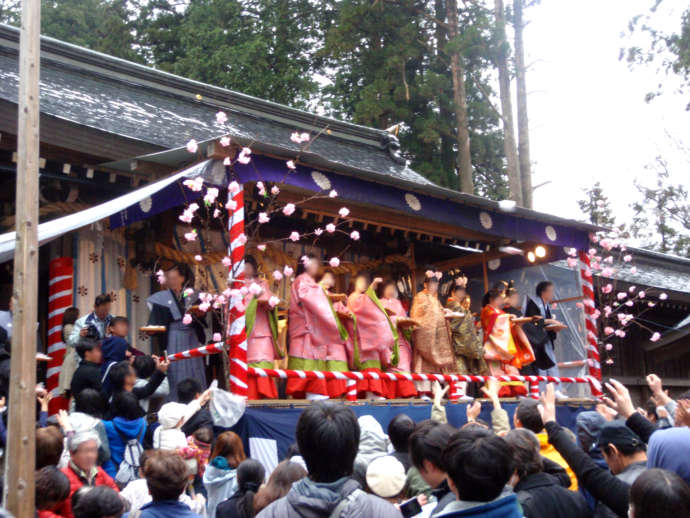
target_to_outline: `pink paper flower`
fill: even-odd
[[[220,138],[219,142],[221,146],[226,147],[230,145],[231,141],[230,137],[228,136],[224,136]]]
[[[213,334],[212,341],[216,342],[220,342],[222,339],[222,337],[220,333],[217,332]]]
[[[655,302],[651,301],[648,302],[648,307],[653,307],[657,304]]]
[[[568,248],[567,253],[570,257],[577,257],[577,249],[572,247],[570,248]]]
[[[426,270],[425,272],[425,276],[426,278],[430,278],[434,277],[434,272],[431,270]]]
[[[326,231],[329,233],[334,233],[336,229],[336,226],[332,223],[330,223],[326,225]]]
[[[187,142],[186,147],[187,151],[191,153],[196,153],[198,149],[198,144],[196,140],[192,139]]]
[[[191,324],[193,320],[191,315],[189,313],[185,313],[182,320],[183,324],[187,325]]]
[[[629,307],[632,307],[634,303],[633,302],[632,300],[629,300],[625,302],[625,305]]]
[[[289,239],[294,242],[295,242],[299,241],[300,237],[300,235],[298,232],[294,231],[290,233]]]
[[[567,258],[567,263],[570,268],[572,268],[576,267],[578,263],[577,259],[570,257]]]
[[[436,279],[441,280],[443,274],[442,273],[437,271],[434,275],[435,275]]]
[[[308,133],[304,132],[302,134],[301,132],[300,138],[302,142],[308,142],[310,139],[310,137]]]
[[[283,271],[284,276],[289,278],[290,277],[292,276],[294,272],[293,268],[288,265],[285,265]]]
[[[650,340],[650,341],[654,342],[658,341],[661,337],[660,333],[658,332],[654,332],[651,337]]]
[[[296,166],[293,160],[290,160],[286,162],[286,164],[287,168],[291,170],[295,170],[296,168]]]
[[[641,299],[643,299],[647,296],[646,295],[645,291],[641,291],[638,293],[638,297]]]
[[[345,218],[350,214],[349,208],[343,207],[338,212],[340,217]]]
[[[268,301],[269,307],[272,309],[276,307],[280,302],[280,299],[276,296],[271,296]]]
[[[636,286],[634,285],[630,287],[629,287],[628,291],[629,293],[633,293],[636,289]]]
[[[245,234],[243,233],[241,233],[236,239],[238,243],[240,246],[246,244],[247,240],[247,238]]]
[[[283,275],[281,271],[277,270],[275,270],[272,275],[273,275],[273,279],[276,281],[280,281],[283,279]]]
[[[337,191],[333,189],[329,192],[329,196],[330,198],[334,198],[338,196],[338,195]]]
[[[241,189],[239,184],[237,181],[233,181],[229,183],[228,187],[228,191],[233,195],[239,193]]]
[[[604,362],[609,365],[610,365],[614,364],[614,360],[610,358],[609,358]]]
[[[622,300],[626,298],[627,297],[627,293],[623,292],[619,292],[618,294],[617,292],[617,298],[618,300]]]
[[[264,251],[267,249],[266,244],[259,244],[258,246],[257,244],[257,249],[263,252]]]
[[[195,241],[197,238],[197,234],[196,230],[192,230],[192,231],[185,233],[184,236],[187,241]]]
[[[208,205],[212,205],[215,201],[217,198],[219,194],[219,192],[218,188],[212,187],[211,187],[207,189],[206,194],[204,197],[204,202]]]
[[[606,294],[610,294],[612,292],[613,288],[612,284],[608,283],[610,284],[607,284],[601,288],[602,293]]]
[[[192,214],[186,210],[179,216],[180,221],[184,222],[185,223],[191,223],[193,219],[193,214]]]
[[[216,116],[216,122],[220,124],[224,124],[227,122],[228,118],[226,113],[222,111],[218,111],[215,116]]]
[[[199,177],[196,177],[196,178],[183,181],[183,185],[191,190],[195,192],[200,192],[203,186],[203,178]]]
[[[183,292],[183,297],[187,297],[191,296],[194,292],[195,291],[191,288],[186,288]]]
[[[610,326],[606,326],[604,329],[604,334],[607,336],[612,334],[615,332],[614,328]]]
[[[607,277],[612,277],[615,271],[614,268],[610,267],[604,267],[601,272],[602,276]]]
[[[293,132],[291,135],[290,140],[295,143],[300,144],[302,143],[300,135],[298,132]]]
[[[260,181],[256,183],[256,185],[257,189],[260,196],[266,196],[266,192],[264,183],[261,181]]]
[[[623,256],[623,261],[626,262],[630,262],[632,259],[632,255],[628,254],[627,254]]]
[[[230,257],[226,256],[222,258],[222,263],[225,267],[229,267],[232,265],[232,261]]]
[[[249,293],[255,296],[257,296],[261,294],[263,290],[263,288],[257,283],[252,283],[249,287]]]
[[[309,264],[310,260],[309,256],[305,255],[304,255],[300,258],[300,262],[306,267]]]
[[[234,200],[228,200],[225,205],[226,209],[227,209],[230,211],[234,211],[236,210],[238,205],[236,201]]]
[[[260,224],[264,224],[269,222],[271,220],[266,212],[260,212],[258,216],[258,221]]]
[[[212,215],[213,217],[213,218],[217,219],[220,215],[221,213],[219,209],[217,208],[215,208]]]
[[[588,255],[591,256],[595,256],[597,252],[598,251],[594,248],[590,248],[588,251]]]
[[[605,348],[607,351],[611,351],[613,349],[613,345],[609,343],[608,342],[605,346]]]
[[[626,332],[620,329],[619,329],[615,331],[615,335],[621,338],[623,338],[626,336]]]
[[[247,147],[243,147],[240,153],[237,158],[238,159],[236,160],[242,164],[248,164],[251,160],[251,149]]]
[[[630,272],[634,274],[637,273],[638,270],[636,266],[634,266],[630,268]]]
[[[231,165],[231,161],[230,157],[225,157],[223,161],[223,165],[225,166],[229,166]]]
[[[295,212],[296,208],[294,204],[292,203],[288,203],[283,207],[282,211],[285,216],[290,216]]]
[[[194,202],[189,205],[187,210],[189,210],[192,214],[196,212],[199,208],[199,205],[195,202]]]
[[[194,258],[197,262],[201,262],[203,259],[204,258],[200,255],[198,254],[194,256]]]
[[[198,307],[200,311],[204,312],[204,313],[208,311],[210,309],[211,305],[209,302],[202,302]]]
[[[242,286],[239,290],[239,291],[242,296],[246,296],[249,292],[248,288],[246,286]]]
[[[358,231],[355,230],[350,233],[350,237],[351,239],[356,241],[360,239],[360,235]]]
[[[668,296],[667,294],[662,292],[662,293],[659,294],[659,300],[665,300],[669,297]]]
[[[581,302],[577,302],[576,305],[576,307],[580,308],[584,308],[584,304]]]
[[[323,229],[322,229],[319,227],[314,230],[314,234],[317,236],[319,236],[323,233]]]
[[[156,273],[158,283],[162,285],[163,285],[166,283],[166,279],[164,271],[161,269],[159,269]]]
[[[277,196],[280,192],[280,188],[276,185],[273,185],[271,189],[271,193],[273,196]]]
[[[333,268],[337,268],[340,264],[340,261],[338,257],[332,257],[329,261],[329,265]]]

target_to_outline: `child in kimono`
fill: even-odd
[[[251,256],[245,256],[244,274],[247,287],[254,283],[259,284],[263,290],[257,297],[249,293],[244,298],[247,342],[247,360],[250,367],[273,369],[275,360],[284,357],[285,353],[280,347],[278,340],[278,327],[277,308],[269,308],[269,300],[273,295],[266,280],[259,278],[257,264],[255,258]],[[278,395],[275,379],[255,376],[250,376],[248,380],[248,399],[276,399]]]
[[[410,322],[408,315],[398,297],[398,293],[395,282],[392,280],[383,281],[379,286],[379,296],[381,303],[386,310],[393,324],[397,326],[398,336],[398,348],[399,356],[397,365],[391,365],[388,369],[392,372],[396,372],[407,373],[411,372],[412,360],[412,348],[410,344],[412,336],[412,332],[409,325],[403,325],[398,322]],[[402,398],[413,397],[417,395],[417,391],[413,381],[408,380],[400,380],[393,382],[396,393],[389,389],[389,397],[398,398]]]
[[[319,262],[312,256],[307,256],[298,265],[297,276],[292,283],[288,317],[289,350],[288,369],[318,371],[348,371],[346,345],[349,335],[340,318],[349,318],[349,314],[342,308],[336,309],[329,295],[316,280],[319,270]],[[290,378],[287,383],[286,393],[296,398],[323,399],[342,396],[347,391],[345,380],[306,379]]]

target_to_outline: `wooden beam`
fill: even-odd
[[[487,262],[486,253],[482,253],[481,255],[482,263],[482,269],[483,277],[484,289],[485,293],[488,292],[489,288],[489,284],[487,266]]]
[[[35,514],[35,444],[36,326],[38,310],[38,263],[39,255],[38,242],[39,135],[40,110],[39,105],[40,49],[40,0],[22,0],[22,8],[19,59],[18,129],[16,197],[16,219],[17,223],[14,262],[13,297],[13,348],[10,367],[9,407],[6,462],[4,490],[4,506],[15,518],[33,518]]]

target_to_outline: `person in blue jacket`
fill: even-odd
[[[103,465],[103,469],[112,477],[116,476],[119,466],[123,459],[126,443],[130,440],[135,438],[141,443],[144,437],[147,426],[143,411],[139,405],[137,397],[132,392],[120,392],[113,397],[112,406],[113,419],[104,421],[106,432],[110,446],[111,458]]]

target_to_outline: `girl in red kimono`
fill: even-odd
[[[273,295],[266,280],[259,278],[256,260],[251,256],[246,256],[244,270],[246,286],[256,283],[263,289],[257,297],[249,293],[244,297],[247,340],[247,360],[250,367],[274,369],[274,360],[284,357],[285,353],[279,346],[278,337],[278,323],[276,308],[269,307],[269,300]],[[269,378],[250,376],[248,382],[248,399],[276,399],[278,395],[275,381]]]
[[[369,273],[361,272],[356,277],[354,283],[354,291],[348,298],[348,308],[354,315],[353,323],[356,327],[357,342],[353,342],[354,347],[349,351],[352,365],[356,370],[381,372],[385,368],[392,364],[397,364],[399,359],[397,327],[393,324],[388,314],[375,292],[377,286],[381,283],[383,279],[377,277],[371,283]],[[389,395],[389,388],[384,380],[357,380],[358,393],[369,393],[383,397]]]
[[[529,341],[525,344],[515,340],[513,333],[515,327],[520,327],[513,322],[514,316],[502,311],[505,301],[505,293],[503,285],[496,285],[484,297],[484,306],[481,313],[481,321],[484,338],[484,356],[489,367],[489,371],[492,376],[512,375],[519,375],[518,369],[522,364],[524,345],[531,351]],[[514,397],[528,395],[524,383],[516,381],[501,382],[501,388],[498,396],[505,397]]]
[[[391,280],[386,280],[379,287],[379,295],[381,303],[386,310],[391,320],[398,327],[398,343],[399,357],[397,366],[391,365],[388,371],[407,373],[411,372],[412,360],[412,349],[410,342],[412,335],[409,324],[411,322],[402,304],[398,298],[398,294],[395,282]],[[392,382],[389,386],[394,384],[394,390],[389,387],[389,397],[394,398],[402,398],[413,397],[417,395],[417,391],[413,381],[408,380],[399,380],[396,382]]]
[[[319,270],[319,263],[312,255],[298,265],[296,280],[292,283],[288,317],[289,353],[288,368],[296,370],[321,371],[348,371],[346,344],[349,336],[340,319],[349,317],[347,313],[337,311],[324,288],[315,281]],[[346,391],[346,380],[335,380],[290,378],[287,383],[286,393],[296,398],[323,399],[342,396]]]

